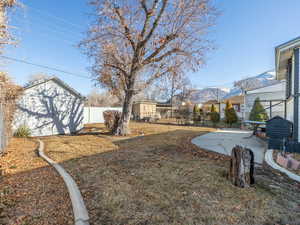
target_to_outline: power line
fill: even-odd
[[[21,24],[21,23],[25,24],[32,30],[33,25],[37,25],[38,27],[36,28],[42,30],[47,30],[47,33],[51,32],[55,33],[59,33],[62,36],[69,38],[72,37],[70,38],[82,39],[84,35],[79,31],[78,32],[72,29],[64,27],[62,27],[54,23],[50,23],[38,21],[32,21],[28,18],[23,18],[15,17],[14,20],[16,22]]]
[[[58,72],[64,73],[69,75],[76,76],[81,78],[90,79],[90,77],[79,74],[74,73],[63,70],[56,68],[45,65],[37,64],[30,62],[29,62],[25,60],[15,58],[6,56],[0,56],[3,58],[14,61],[21,63],[22,63],[38,67],[46,69],[51,70]]]
[[[85,29],[85,27],[79,25],[62,18],[50,13],[33,7],[26,5],[23,3],[23,5],[32,10],[35,11],[41,15],[51,17],[57,20],[70,25],[74,27],[80,28],[81,29]]]

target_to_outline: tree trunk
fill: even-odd
[[[130,130],[129,125],[131,114],[132,112],[133,98],[134,95],[132,90],[128,90],[130,91],[126,91],[122,110],[122,114],[117,128],[114,132],[115,135],[120,136],[125,136],[129,134],[130,134]]]
[[[253,152],[249,149],[244,148],[240,146],[235,146],[232,150],[230,167],[229,176],[230,179],[235,186],[242,187],[242,188],[246,187],[250,187],[250,185],[254,184],[254,156]]]

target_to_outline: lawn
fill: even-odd
[[[46,145],[46,153],[55,160],[60,162],[75,179],[81,190],[91,218],[91,224],[119,225],[132,224],[138,225],[151,224],[186,224],[210,224],[214,225],[235,224],[248,225],[275,224],[300,224],[300,192],[299,185],[292,182],[285,177],[266,167],[256,169],[257,184],[253,187],[248,189],[242,189],[232,186],[226,177],[229,165],[229,158],[201,150],[189,143],[192,137],[214,130],[210,128],[193,127],[139,123],[131,123],[133,134],[129,137],[124,138],[110,136],[102,125],[94,124],[86,127],[85,132],[76,136],[59,136],[42,138]]]

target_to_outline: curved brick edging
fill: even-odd
[[[290,178],[298,182],[300,182],[300,176],[297,175],[278,165],[273,159],[273,150],[270,150],[270,149],[266,151],[265,155],[265,159],[266,163],[274,169],[278,170],[283,173],[287,175]]]
[[[86,208],[81,194],[77,185],[71,176],[66,172],[62,166],[61,166],[56,162],[46,156],[44,152],[44,143],[40,140],[38,140],[39,144],[38,152],[40,157],[41,157],[57,170],[57,171],[63,179],[67,187],[72,204],[74,217],[75,225],[89,225],[89,218],[88,213]]]

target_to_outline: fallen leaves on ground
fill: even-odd
[[[83,194],[91,219],[91,223],[95,225],[102,224],[110,225],[121,224],[169,224],[173,225],[186,224],[212,224],[216,225],[233,224],[265,225],[278,223],[283,224],[299,222],[300,214],[296,209],[300,201],[300,194],[295,184],[268,168],[256,168],[256,175],[257,185],[248,189],[235,188],[227,179],[227,173],[229,166],[229,157],[202,150],[191,144],[190,140],[196,136],[214,130],[209,128],[141,123],[131,123],[133,134],[128,137],[115,137],[108,135],[103,125],[95,124],[86,127],[86,133],[76,136],[45,137],[46,151],[51,157],[60,162],[75,179]],[[277,184],[278,188],[272,188]]]
[[[0,216],[0,224],[11,225],[62,225],[73,224],[73,218],[71,206],[67,190],[64,185],[63,181],[51,166],[38,157],[36,152],[37,144],[33,139],[21,139],[13,138],[7,150],[7,154],[0,158],[0,163],[3,175],[0,179],[0,214],[2,209],[2,213]]]

